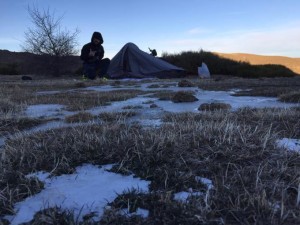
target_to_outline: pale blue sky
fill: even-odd
[[[160,56],[161,52],[175,53],[191,50],[196,51],[200,50],[230,53],[240,52],[267,55],[280,55],[294,57],[300,57],[300,0],[169,0],[92,0],[88,1],[72,0],[0,0],[0,49],[6,49],[12,51],[21,51],[20,46],[24,39],[24,33],[31,24],[27,9],[33,3],[41,9],[50,9],[58,17],[64,15],[61,25],[71,31],[77,28],[81,31],[78,36],[79,51],[82,45],[90,41],[90,37],[94,31],[100,31],[104,38],[104,46],[107,57],[111,58],[128,42],[134,42],[141,50],[148,51],[148,47],[155,48]]]

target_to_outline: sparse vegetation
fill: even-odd
[[[132,111],[127,111],[125,112],[118,112],[112,113],[114,112],[109,112],[101,113],[98,117],[106,122],[124,122],[126,119],[136,115],[136,112]]]
[[[36,179],[29,178],[24,175],[41,170],[57,175],[72,173],[76,167],[86,163],[101,165],[110,163],[115,165],[111,171],[123,174],[133,173],[138,177],[151,181],[150,192],[142,193],[134,189],[121,194],[109,205],[100,221],[96,222],[92,220],[93,213],[84,216],[84,222],[76,221],[72,211],[65,211],[59,207],[46,209],[38,212],[29,224],[41,224],[46,221],[52,224],[296,224],[300,224],[299,202],[300,154],[277,147],[276,140],[284,137],[300,139],[300,107],[285,109],[258,109],[244,108],[234,111],[203,111],[199,113],[168,113],[161,115],[163,123],[160,127],[145,127],[136,124],[128,123],[128,119],[136,115],[136,108],[129,105],[124,112],[104,112],[95,118],[101,120],[93,123],[95,117],[91,114],[83,111],[67,118],[69,122],[89,122],[77,126],[65,127],[28,134],[21,134],[9,140],[1,147],[0,176],[0,218],[5,215],[14,213],[14,203],[43,190],[43,183]],[[20,83],[0,83],[2,99],[10,99],[0,101],[1,135],[7,132],[17,132],[44,121],[20,119],[13,122],[9,109],[20,116],[24,108],[17,105],[48,103],[62,104],[73,110],[87,109],[119,100],[124,100],[145,92],[120,90],[99,93],[82,89],[73,82],[53,82],[47,85],[43,83],[28,84]],[[290,101],[299,102],[298,92],[293,92],[299,85],[299,80],[295,78],[272,80],[234,79],[218,81],[191,80],[195,85],[208,90],[229,90],[235,88],[247,89],[242,94],[251,93],[255,96],[255,90],[267,89],[258,93],[268,96],[279,96],[286,92],[290,94]],[[119,213],[124,207],[133,213],[138,207],[149,210],[149,216],[145,218],[138,216],[127,217]],[[179,201],[174,198],[174,193],[192,190],[203,194],[190,197],[187,201]],[[195,178],[204,177],[212,180],[213,187],[209,189],[205,184]],[[56,91],[61,89],[65,92],[37,95],[35,91],[48,90]],[[158,91],[156,96],[164,96],[170,100],[175,93]],[[91,86],[96,84],[87,82],[85,86]],[[0,219],[0,223],[5,223],[5,219]]]
[[[14,133],[35,127],[41,124],[51,121],[51,119],[33,119],[25,117],[26,118],[22,117],[17,118],[15,117],[11,117],[7,118],[1,118],[0,121],[0,135],[5,135]]]
[[[224,110],[229,110],[231,109],[231,105],[230,104],[222,103],[204,103],[199,106],[198,110],[207,111]]]
[[[291,91],[293,92],[286,93],[279,96],[280,101],[286,102],[290,102],[295,103],[300,102],[300,91]]]
[[[96,117],[91,114],[92,113],[86,112],[79,112],[79,113],[69,116],[66,117],[65,120],[67,123],[71,123],[86,122],[91,121]]]

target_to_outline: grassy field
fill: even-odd
[[[95,116],[84,111],[97,106],[108,105],[116,101],[122,101],[145,93],[140,90],[118,90],[119,81],[104,81],[100,80],[83,82],[75,79],[37,80],[22,82],[16,77],[3,77],[0,86],[0,137],[20,133],[13,139],[8,139],[0,149],[1,156],[0,167],[0,218],[5,215],[14,213],[14,204],[41,191],[45,185],[37,179],[24,177],[27,174],[41,170],[51,172],[53,176],[72,173],[77,166],[87,163],[98,165],[115,163],[114,172],[124,174],[133,173],[140,178],[151,181],[149,193],[142,193],[137,190],[129,190],[116,198],[105,212],[100,222],[94,222],[88,214],[82,222],[75,221],[71,211],[63,211],[58,207],[39,212],[29,224],[300,224],[300,153],[286,150],[277,146],[276,141],[281,138],[291,138],[300,139],[300,107],[285,109],[264,108],[260,109],[244,108],[235,111],[225,110],[206,111],[199,113],[165,113],[161,115],[162,125],[158,127],[146,127],[127,121],[136,114],[133,107],[130,113],[102,113]],[[193,78],[187,79],[193,86],[208,90],[221,90],[242,89],[237,95],[277,97],[280,101],[296,103],[300,103],[300,77],[247,79],[233,77],[213,76],[212,79],[203,80]],[[77,113],[64,119],[69,123],[83,122],[78,126],[65,127],[29,134],[20,132],[47,122],[49,118],[31,118],[24,116],[24,110],[31,104],[60,104]],[[149,210],[149,217],[143,218],[138,216],[126,217],[118,214],[118,209],[130,206],[130,211],[134,211],[139,207]],[[174,193],[191,190],[203,193],[183,202],[174,200]],[[108,92],[99,92],[82,89],[82,87],[108,85],[116,86],[116,90]],[[209,188],[203,183],[197,181],[196,177],[205,177],[212,180],[213,188]],[[155,96],[167,100],[173,98],[172,94],[158,91]],[[129,86],[136,85],[146,81],[121,81]],[[54,91],[52,94],[41,95],[36,92]],[[0,223],[9,224],[8,220],[1,218]],[[94,123],[95,119],[100,119],[102,123]],[[159,85],[166,80],[158,80]]]

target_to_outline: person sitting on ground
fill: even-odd
[[[104,56],[103,40],[102,36],[100,32],[94,32],[91,39],[91,42],[84,45],[82,48],[80,57],[83,62],[83,72],[84,76],[90,79],[95,79],[97,75],[101,78],[107,75],[107,71],[110,63],[110,59],[106,58],[103,58]]]

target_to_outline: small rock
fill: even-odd
[[[181,80],[178,84],[179,87],[193,87],[194,86],[193,83],[187,80]]]
[[[230,110],[232,108],[230,104],[222,103],[203,103],[205,104],[201,104],[198,109],[200,111],[209,111],[226,110]]]
[[[157,108],[158,106],[157,105],[153,103],[153,104],[150,105],[150,108]]]
[[[191,102],[198,101],[198,99],[192,94],[188,92],[181,91],[177,92],[173,97],[172,100],[174,103],[187,102]]]
[[[31,76],[27,76],[25,75],[20,78],[23,80],[33,80]]]

